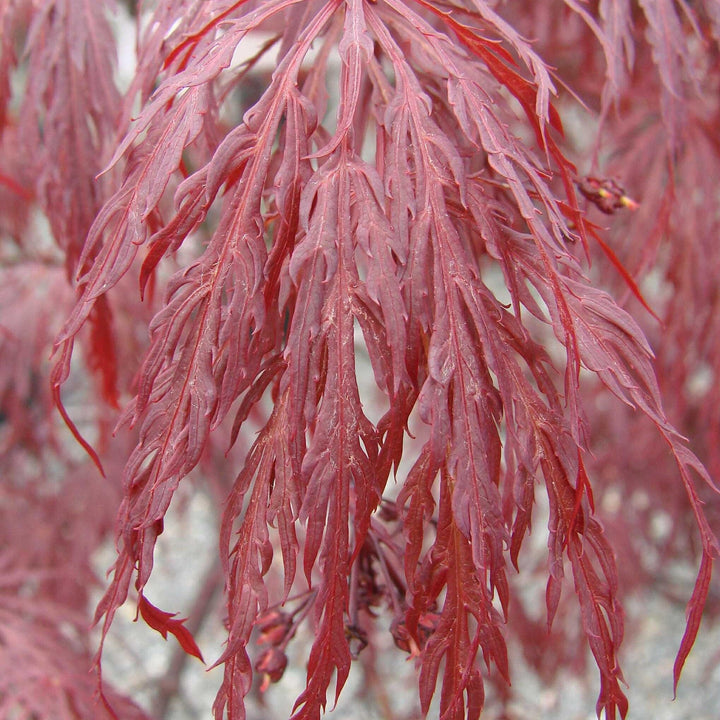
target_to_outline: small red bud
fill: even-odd
[[[411,638],[410,634],[407,629],[404,619],[396,619],[391,623],[390,630],[396,646],[400,649],[406,652],[410,652],[411,648],[410,644]]]
[[[279,645],[284,641],[290,629],[292,622],[291,617],[286,613],[276,610],[271,610],[260,617],[256,622],[260,630],[260,635],[258,639],[258,644]]]
[[[263,675],[263,682],[261,686],[261,690],[265,690],[271,682],[277,682],[281,679],[288,664],[288,658],[284,652],[278,648],[274,647],[270,647],[263,652],[255,663],[255,670]]]
[[[624,208],[635,210],[639,206],[636,202],[626,195],[625,191],[615,180],[588,176],[577,180],[578,188],[585,197],[592,202],[605,214],[612,214],[617,210]]]

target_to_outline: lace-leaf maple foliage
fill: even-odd
[[[163,634],[174,633],[188,653],[201,654],[185,627],[144,597],[158,537],[175,491],[215,443],[230,445],[248,428],[260,427],[239,467],[224,505],[219,537],[227,603],[224,679],[214,705],[215,717],[243,718],[254,675],[250,647],[257,628],[268,645],[254,671],[276,681],[286,667],[285,647],[303,620],[314,627],[305,688],[295,702],[293,719],[319,718],[334,678],[337,699],[381,609],[388,611],[396,645],[417,658],[420,706],[426,714],[437,692],[441,718],[479,718],[489,675],[511,676],[504,636],[513,628],[512,583],[541,486],[549,505],[546,599],[548,626],[553,624],[569,569],[586,639],[601,675],[597,714],[626,717],[618,652],[624,633],[615,557],[592,500],[602,472],[593,456],[594,404],[582,395],[581,375],[595,378],[648,425],[666,448],[662,467],[675,460],[671,483],[683,489],[702,558],[675,669],[675,684],[697,633],[718,545],[698,494],[713,481],[663,410],[651,347],[636,319],[607,291],[650,305],[638,287],[645,269],[619,246],[617,255],[592,217],[594,210],[642,217],[619,184],[577,177],[583,149],[564,138],[560,111],[578,103],[557,90],[563,81],[582,95],[617,139],[637,103],[656,102],[672,183],[694,137],[717,116],[717,94],[689,118],[677,100],[709,83],[693,64],[718,53],[718,4],[709,0],[692,8],[669,0],[536,3],[442,2],[435,0],[169,0],[138,9],[137,73],[123,96],[114,84],[105,3],[0,0],[3,148],[11,137],[43,149],[36,171],[25,178],[20,160],[0,166],[3,190],[44,211],[77,294],[74,308],[58,330],[49,389],[64,418],[100,467],[119,455],[105,427],[101,443],[88,444],[61,400],[78,344],[105,416],[123,400],[119,424],[133,429],[134,447],[125,455],[117,528],[117,559],[96,615],[104,638],[133,585],[143,617]],[[20,125],[12,123],[10,71],[21,59],[13,40],[25,31],[28,68]],[[368,354],[382,413],[374,420],[358,383],[358,355]],[[121,330],[129,325],[125,309],[150,336],[146,349],[128,353]],[[125,298],[129,278],[155,314],[148,319]],[[249,89],[253,71],[271,57],[273,70],[255,96]],[[283,587],[277,590],[266,579],[276,553],[282,559]],[[671,309],[663,320],[678,333],[694,321]],[[561,64],[572,53],[594,71],[585,78]],[[670,223],[654,233],[641,225],[632,235],[657,242]],[[678,196],[654,190],[672,214]],[[22,228],[27,220],[7,213],[8,228]],[[296,612],[278,609],[292,598],[302,598]],[[554,12],[569,19],[563,39]]]

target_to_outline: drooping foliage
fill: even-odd
[[[220,544],[227,612],[224,679],[213,708],[216,718],[240,719],[255,675],[278,681],[287,665],[286,647],[302,621],[313,627],[306,686],[294,705],[293,719],[319,718],[334,679],[335,699],[374,633],[375,615],[387,613],[396,646],[417,660],[420,706],[425,714],[436,696],[443,719],[479,718],[488,676],[511,679],[505,637],[526,619],[511,590],[539,497],[548,508],[545,596],[548,627],[573,590],[588,648],[601,674],[597,711],[612,719],[628,713],[618,652],[624,633],[616,559],[594,499],[610,489],[631,496],[639,482],[654,506],[669,501],[681,532],[672,550],[701,557],[675,670],[675,684],[698,630],[717,552],[715,487],[700,458],[716,473],[720,358],[716,275],[720,165],[718,87],[720,4],[616,0],[494,4],[483,0],[165,0],[137,5],[136,74],[122,90],[116,79],[110,2],[0,0],[0,199],[4,300],[0,316],[2,445],[14,474],[7,487],[29,501],[50,465],[56,494],[30,504],[34,513],[75,493],[77,458],[57,436],[51,401],[97,467],[87,486],[117,493],[116,562],[95,616],[104,637],[132,589],[145,622],[202,657],[183,622],[145,598],[157,541],[175,492],[213,447],[248,442],[237,467],[228,455]],[[92,538],[64,558],[82,587],[90,553],[109,532],[96,515]],[[10,712],[26,703],[23,686],[11,679],[0,693]],[[648,522],[633,515],[626,526],[641,558]],[[17,564],[18,572],[45,573],[54,561],[46,558]],[[359,380],[367,356],[373,380],[372,395]],[[66,717],[90,717],[82,705],[69,701]],[[284,576],[279,587],[266,579],[278,559]],[[108,690],[102,710],[125,716]],[[259,630],[265,648],[253,666],[253,639]],[[80,612],[87,595],[80,591],[66,612]],[[41,212],[55,244],[33,223]],[[53,629],[61,614],[55,605],[44,614]],[[53,336],[52,369],[42,364]],[[52,431],[52,458],[42,435]],[[37,586],[37,605],[51,595]]]

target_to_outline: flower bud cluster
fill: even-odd
[[[258,644],[267,646],[260,655],[255,664],[255,671],[262,675],[261,691],[265,691],[270,683],[278,682],[282,677],[287,666],[288,659],[284,649],[291,636],[293,628],[293,619],[291,615],[282,611],[273,609],[265,613],[257,622],[260,632]]]

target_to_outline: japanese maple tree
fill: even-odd
[[[618,654],[624,632],[615,541],[633,558],[635,580],[657,569],[644,562],[653,508],[667,507],[676,529],[662,552],[700,563],[674,670],[675,685],[697,633],[710,587],[716,541],[720,368],[720,196],[720,2],[716,0],[537,0],[163,0],[127,5],[136,22],[136,71],[128,83],[118,80],[111,0],[0,0],[0,446],[3,452],[0,606],[0,717],[145,717],[144,711],[100,681],[102,645],[118,610],[130,597],[145,622],[202,660],[201,650],[174,608],[157,608],[146,595],[158,538],[177,489],[194,472],[217,498],[227,637],[214,716],[239,720],[256,676],[265,688],[286,671],[288,646],[303,623],[313,630],[305,687],[293,706],[294,720],[317,718],[371,649],[385,618],[399,655],[414,659],[422,713],[435,702],[443,720],[480,718],[487,681],[509,683],[508,636],[534,643],[514,580],[540,497],[548,510],[544,579],[547,628],[567,622],[555,614],[572,599],[600,675],[597,715],[625,718],[628,708]],[[95,615],[102,636],[95,660],[86,627],[93,553],[114,531],[117,556]],[[606,518],[596,500],[611,491],[630,499],[640,486],[650,500]],[[358,381],[368,357],[373,391]]]

